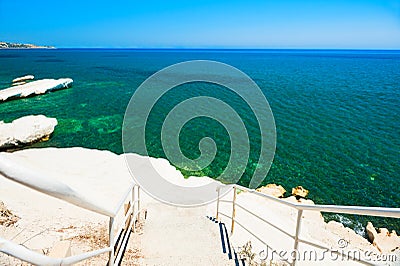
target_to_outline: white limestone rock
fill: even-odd
[[[301,186],[296,186],[298,187],[292,188],[292,195],[297,197],[306,198],[309,192],[309,191]]]
[[[374,246],[381,252],[386,254],[400,249],[400,238],[396,233],[395,231],[389,232],[388,229],[384,228],[378,228],[378,232],[375,228],[371,222],[368,222],[366,228],[368,236],[369,239]]]
[[[16,78],[11,81],[14,83],[30,80],[33,80],[34,78],[34,76],[32,75],[27,75],[25,76]]]
[[[73,80],[69,78],[63,78],[59,79],[44,79],[30,82],[25,84],[4,89],[0,91],[0,101],[5,101],[10,99],[19,98],[23,98],[34,95],[43,94],[52,91],[68,88],[72,86]]]
[[[42,115],[31,115],[17,119],[10,123],[4,123],[2,120],[0,123],[0,149],[4,149],[16,147],[21,145],[25,145],[31,143],[47,138],[53,133],[54,129],[57,124],[57,120],[54,118],[49,118]]]
[[[268,184],[265,186],[263,186],[257,189],[257,191],[265,194],[273,196],[278,198],[282,198],[286,192],[286,190],[280,185],[272,184]]]

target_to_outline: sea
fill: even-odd
[[[276,183],[281,185],[290,193],[292,188],[300,185],[309,190],[309,198],[319,204],[399,207],[400,199],[400,51],[392,50],[280,50],[134,49],[28,49],[24,50],[0,50],[0,88],[9,87],[13,78],[32,73],[36,79],[69,77],[74,80],[72,88],[23,99],[18,99],[0,103],[0,120],[7,122],[26,115],[39,114],[57,118],[58,124],[49,141],[34,144],[26,148],[79,146],[123,153],[121,134],[125,110],[134,92],[145,80],[158,71],[173,64],[193,60],[212,60],[230,65],[244,72],[257,84],[268,101],[274,116],[276,127],[276,151],[272,165],[262,184]],[[248,187],[252,175],[257,167],[265,167],[259,159],[260,147],[260,133],[255,116],[242,99],[222,86],[200,82],[179,86],[162,96],[154,107],[146,125],[146,146],[149,156],[167,158],[161,142],[161,131],[163,122],[168,114],[177,104],[193,97],[204,96],[214,97],[225,102],[238,112],[247,129],[251,148],[245,172],[237,183]],[[183,167],[178,167],[186,176],[195,175],[217,178],[228,164],[230,154],[229,133],[219,122],[206,117],[199,117],[188,122],[182,129],[179,136],[180,150],[189,158],[195,159],[200,155],[199,142],[204,137],[212,137],[217,147],[216,156],[206,168],[190,172]],[[383,227],[400,232],[400,221],[396,219],[354,215],[324,214],[324,219],[340,221],[365,236],[366,221],[372,221],[376,227]]]

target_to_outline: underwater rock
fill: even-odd
[[[31,115],[17,119],[10,123],[5,123],[2,121],[0,121],[0,149],[5,149],[17,147],[21,145],[25,145],[48,138],[52,133],[54,129],[57,124],[57,120],[54,118],[49,118],[42,115],[35,116]]]

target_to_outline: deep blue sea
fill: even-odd
[[[277,134],[277,147],[274,162],[263,184],[274,183],[280,184],[290,192],[292,187],[300,185],[310,190],[309,198],[320,204],[332,204],[399,207],[400,199],[400,51],[322,50],[151,50],[57,49],[53,50],[0,50],[0,88],[7,88],[13,78],[32,73],[37,79],[69,77],[74,80],[73,88],[29,98],[0,103],[0,120],[10,121],[24,115],[41,114],[58,119],[58,126],[49,141],[35,144],[31,147],[64,147],[79,146],[109,150],[122,154],[121,129],[125,109],[136,88],[151,75],[165,67],[175,63],[197,59],[213,60],[229,64],[243,71],[257,83],[268,100],[275,118]],[[239,183],[246,186],[254,169],[262,166],[258,163],[259,143],[259,130],[251,125],[257,121],[251,111],[231,92],[215,85],[196,83],[174,89],[160,99],[149,119],[146,142],[150,156],[165,157],[160,141],[160,130],[166,115],[176,104],[190,97],[205,95],[222,99],[238,111],[244,122],[248,125],[251,150],[246,171]],[[181,147],[185,155],[192,158],[199,156],[198,141],[207,135],[215,140],[218,150],[217,156],[210,166],[196,173],[183,171],[185,175],[195,174],[217,177],[226,166],[230,153],[229,136],[222,126],[208,118],[192,120],[180,134]],[[400,231],[400,222],[396,220],[357,216],[327,215],[326,219],[339,220],[361,232],[367,221],[372,220],[376,226],[383,226]]]

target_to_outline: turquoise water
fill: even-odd
[[[109,150],[122,154],[121,139],[121,126],[125,109],[133,92],[149,76],[166,66],[187,60],[204,59],[220,61],[238,68],[250,76],[263,91],[269,102],[274,115],[277,128],[277,148],[274,162],[264,183],[281,183],[289,192],[293,186],[301,185],[310,190],[309,197],[317,203],[374,206],[400,207],[400,51],[273,50],[60,50],[0,50],[0,88],[6,88],[14,77],[32,73],[38,78],[51,78],[70,77],[74,79],[73,88],[35,97],[7,102],[0,104],[1,120],[9,121],[25,115],[40,114],[57,118],[59,123],[49,142],[37,143],[32,147],[62,147],[79,146]],[[240,114],[250,134],[251,154],[246,171],[239,183],[246,186],[254,169],[263,165],[257,163],[259,150],[259,130],[254,116],[248,107],[233,93],[221,87],[204,83],[195,83],[178,87],[166,94],[155,107],[150,117],[146,140],[150,156],[165,157],[160,142],[160,131],[163,119],[173,106],[185,99],[200,95],[212,96],[226,101]],[[202,137],[209,136],[216,141],[218,149],[217,157],[208,168],[193,174],[216,177],[225,168],[229,155],[230,146],[227,133],[221,125],[206,118],[192,120],[184,127],[180,137],[182,150],[188,157],[195,158],[199,155],[198,142]],[[340,220],[357,230],[366,225],[366,220],[373,220],[377,226],[386,226],[400,232],[400,222],[394,219],[381,219],[368,217],[331,215],[326,218]]]

